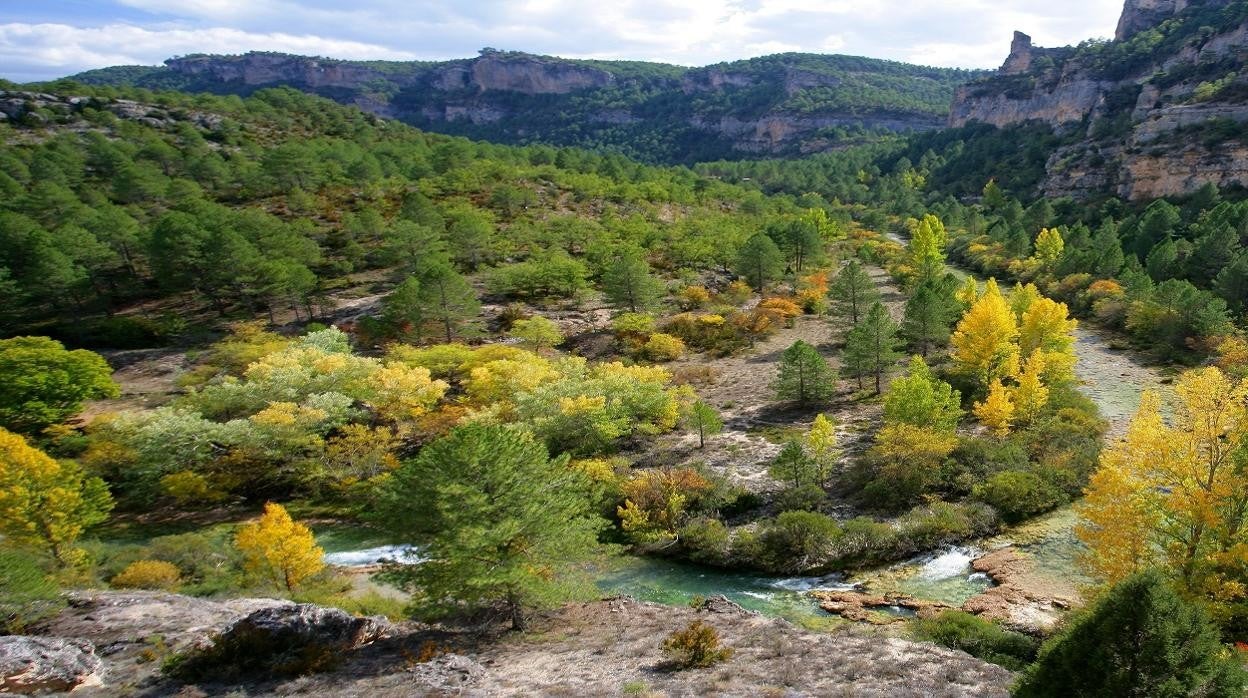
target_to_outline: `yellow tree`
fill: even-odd
[[[1019,346],[1022,358],[1027,358],[1039,350],[1046,355],[1045,381],[1051,384],[1072,380],[1074,376],[1073,371],[1076,359],[1074,346],[1075,342],[1074,333],[1078,325],[1077,320],[1069,318],[1067,305],[1041,296],[1031,303],[1023,315],[1019,333]]]
[[[1182,592],[1209,600],[1216,614],[1225,612],[1228,605],[1248,598],[1248,584],[1243,571],[1248,565],[1248,530],[1245,526],[1248,509],[1248,474],[1244,468],[1244,450],[1248,445],[1248,381],[1233,381],[1214,366],[1184,373],[1174,389],[1179,402],[1171,428],[1161,420],[1158,397],[1146,395],[1125,440],[1105,450],[1081,511],[1084,522],[1077,531],[1089,548],[1088,567],[1094,574],[1110,582],[1140,568],[1160,564],[1176,578]],[[1138,550],[1122,551],[1123,546],[1142,546]]]
[[[919,283],[937,278],[943,273],[947,240],[946,228],[937,216],[928,213],[912,227],[910,245],[911,264],[916,271]]]
[[[1153,489],[1153,465],[1156,459],[1169,456],[1172,446],[1160,410],[1160,397],[1153,391],[1143,393],[1140,407],[1131,422],[1124,439],[1109,446],[1102,451],[1098,468],[1091,478],[1083,500],[1076,508],[1082,520],[1076,527],[1076,535],[1088,548],[1080,561],[1093,577],[1112,585],[1149,566],[1157,555],[1153,547],[1159,522],[1156,493]]]
[[[819,484],[822,485],[826,483],[829,475],[839,459],[841,454],[837,444],[836,423],[823,414],[818,414],[814,420],[810,429],[804,439],[804,444],[807,454],[815,465]]]
[[[978,285],[973,277],[967,276],[959,288],[955,293],[956,300],[962,305],[964,309],[968,309],[972,306],[979,300],[980,296]]]
[[[1000,437],[1008,435],[1015,413],[1015,406],[1008,390],[999,379],[994,379],[990,386],[984,401],[974,403],[973,412],[979,421]]]
[[[984,293],[971,307],[959,322],[951,339],[955,372],[974,378],[983,386],[989,385],[992,381],[1013,375],[1018,371],[1019,348],[1016,343],[1019,333],[1015,317],[993,280],[989,280]]]
[[[1017,378],[1017,383],[1012,392],[1012,398],[1015,408],[1016,422],[1022,424],[1029,424],[1037,417],[1042,409],[1048,404],[1049,390],[1041,379],[1046,367],[1046,355],[1041,352],[1035,352],[1026,361],[1022,371]]]
[[[236,534],[235,545],[242,554],[246,571],[256,576],[268,579],[292,592],[307,578],[321,571],[325,566],[323,549],[316,545],[312,532],[307,526],[294,521],[283,506],[270,502],[265,504],[263,515],[255,522],[242,526]]]
[[[1021,322],[1023,317],[1026,312],[1034,302],[1042,297],[1038,288],[1032,283],[1025,284],[1017,284],[1011,293],[1009,300],[1011,309],[1014,313],[1017,319]]]
[[[1035,241],[1035,256],[1040,263],[1041,269],[1047,272],[1051,272],[1061,257],[1064,247],[1064,241],[1059,231],[1055,228],[1051,229],[1045,228],[1040,231]]]
[[[81,468],[71,461],[57,461],[27,443],[23,437],[0,428],[0,531],[8,543],[33,547],[48,551],[59,566],[79,561],[82,552],[73,546],[85,529],[104,520],[111,509],[113,502],[103,481],[85,474]]]

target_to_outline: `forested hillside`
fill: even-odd
[[[504,143],[520,144],[541,143],[619,152],[644,162],[687,163],[710,159],[746,157],[758,154],[797,155],[860,141],[877,134],[933,129],[943,124],[955,86],[977,74],[971,71],[930,68],[852,56],[804,54],[781,54],[697,68],[628,61],[573,60],[486,49],[477,58],[435,63],[357,62],[264,53],[235,56],[188,56],[169,60],[163,68],[124,66],[87,72],[70,78],[85,84],[141,87],[247,95],[260,88],[287,84],[430,130]]]
[[[401,274],[436,249],[445,249],[456,274],[470,274],[488,290],[573,296],[597,277],[620,246],[640,247],[659,268],[712,269],[729,263],[741,238],[784,204],[683,170],[645,167],[623,158],[541,146],[514,149],[419,132],[291,89],[261,91],[251,98],[132,93],[144,102],[116,98],[117,90],[86,88],[68,95],[7,92],[8,125],[1,125],[0,275],[6,286],[5,322],[100,346],[146,345],[223,316],[321,315],[344,288],[379,282],[375,270]]]

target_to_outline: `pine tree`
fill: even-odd
[[[527,432],[510,426],[471,423],[424,447],[415,459],[404,463],[380,491],[374,515],[378,524],[401,540],[418,544],[428,559],[395,574],[405,584],[421,590],[420,598],[429,611],[457,611],[501,602],[508,609],[514,630],[524,630],[526,609],[560,603],[574,595],[585,562],[600,551],[597,536],[605,522],[594,513],[589,481],[582,472],[568,466],[567,455],[551,459],[545,447]]]
[[[960,313],[959,304],[953,294],[956,282],[950,277],[935,281],[922,281],[907,300],[901,331],[912,347],[925,357],[933,347],[947,342],[950,336],[952,324]]]
[[[78,562],[82,553],[73,545],[85,529],[106,519],[113,503],[105,484],[100,478],[89,476],[72,461],[57,461],[26,442],[24,438],[0,427],[0,531],[8,544],[37,548],[48,552],[57,565],[69,565]]]
[[[432,263],[420,270],[420,297],[422,308],[422,316],[428,321],[439,325],[445,337],[446,343],[452,343],[467,321],[476,318],[481,307],[475,291],[465,278],[454,269],[448,262],[440,261]]]
[[[773,240],[764,233],[755,233],[743,244],[738,253],[737,264],[737,273],[744,278],[756,292],[762,293],[767,285],[780,278],[784,267],[784,256]]]
[[[818,472],[818,466],[805,452],[802,445],[798,440],[790,439],[785,444],[780,452],[772,462],[768,471],[770,476],[778,481],[786,483],[790,489],[797,489],[805,486],[817,484]]]
[[[793,400],[803,403],[816,400],[827,400],[835,394],[837,376],[835,370],[831,368],[816,348],[801,340],[798,340],[782,353],[778,369],[778,376],[774,386],[778,400]]]
[[[900,343],[897,337],[898,326],[881,303],[875,302],[866,313],[861,321],[848,333],[844,355],[846,364],[853,367],[856,376],[872,375],[874,379],[875,391],[877,395],[882,393],[882,378],[887,369],[903,355],[898,350]]]
[[[603,289],[608,300],[618,307],[634,313],[650,309],[657,305],[663,291],[663,285],[652,273],[640,250],[629,248],[618,253],[603,275]]]
[[[1113,587],[1090,607],[1078,615],[1058,634],[1045,643],[1036,662],[1021,675],[1012,694],[1018,698],[1074,698],[1102,696],[1205,696],[1221,698],[1237,698],[1244,693],[1245,674],[1238,658],[1221,644],[1218,631],[1204,611],[1173,591],[1159,572],[1135,574]]]
[[[704,448],[706,436],[712,436],[721,433],[724,424],[719,414],[712,406],[701,400],[697,400],[684,407],[682,411],[683,422],[688,429],[697,433],[699,438],[699,448]]]
[[[413,276],[409,276],[381,301],[382,319],[401,339],[417,342],[421,340],[424,321],[423,300],[419,280]]]
[[[872,303],[879,299],[879,292],[872,280],[857,260],[852,260],[842,267],[829,286],[829,296],[833,302],[832,309],[834,314],[849,326],[857,325],[860,320]]]
[[[241,527],[235,536],[235,545],[243,556],[245,569],[251,574],[268,579],[292,593],[309,577],[325,568],[323,549],[316,545],[312,532],[306,525],[294,521],[284,507],[279,504],[270,502],[265,504],[263,514],[257,521]]]

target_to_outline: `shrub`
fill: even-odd
[[[725,561],[728,553],[730,541],[730,534],[725,524],[717,519],[706,517],[700,517],[683,526],[679,531],[678,536],[681,546],[691,561],[715,564]]]
[[[976,657],[1016,671],[1025,667],[1034,659],[1038,648],[1038,641],[1026,635],[1006,630],[991,622],[962,611],[948,610],[932,618],[920,619],[911,622],[911,631],[918,639],[932,642],[954,649],[964,651]]]
[[[1061,632],[1045,643],[1036,662],[1027,669],[1015,686],[1013,695],[1023,698],[1079,696],[1243,696],[1245,676],[1239,659],[1226,650],[1205,610],[1178,595],[1159,572],[1138,573],[1111,588],[1101,599],[1069,621]]]
[[[0,634],[21,633],[30,626],[58,612],[64,605],[56,584],[33,556],[15,551],[0,551]]]
[[[662,333],[656,333],[651,335],[642,348],[642,353],[650,360],[656,362],[672,361],[680,358],[685,350],[684,342],[677,337]]]
[[[1017,523],[1032,516],[1052,509],[1064,502],[1065,498],[1059,490],[1032,472],[1010,470],[998,473],[992,476],[984,483],[974,488],[974,497],[988,504],[998,511],[1004,521],[1010,523]]]
[[[708,290],[701,286],[692,285],[682,288],[677,295],[677,304],[684,310],[702,308],[710,302],[710,294]]]
[[[827,494],[820,485],[808,483],[800,486],[787,488],[779,493],[776,502],[778,507],[783,511],[815,511],[827,500]]]
[[[174,589],[180,582],[180,572],[177,566],[169,562],[158,560],[139,560],[128,565],[125,569],[110,580],[110,585],[115,588],[128,589],[169,590]]]
[[[762,563],[768,569],[789,573],[799,573],[818,568],[825,565],[831,557],[842,532],[836,520],[820,513],[804,511],[786,511],[762,525],[758,538]]]
[[[684,629],[672,633],[662,642],[662,649],[676,666],[683,669],[708,667],[727,660],[733,655],[733,648],[722,647],[717,629],[697,619]]]
[[[627,312],[619,315],[612,320],[612,332],[619,337],[646,336],[654,332],[655,326],[654,316],[648,313],[637,313]]]
[[[223,492],[213,487],[203,475],[187,470],[183,470],[163,476],[160,480],[160,485],[164,493],[174,498],[180,507],[190,507],[202,504],[215,504],[225,499],[227,495]]]

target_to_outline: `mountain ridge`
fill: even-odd
[[[693,68],[651,62],[572,59],[484,49],[478,57],[436,62],[351,61],[259,52],[230,56],[196,54],[169,59],[163,67],[126,66],[89,71],[69,78],[92,85],[118,85],[238,94],[278,85],[295,87],[429,130],[510,144],[542,143],[612,149],[644,161],[674,163],[723,158],[800,155],[855,143],[872,134],[923,131],[942,127],[955,85],[979,74],[974,71],[924,67],[877,59],[823,54],[781,54]]]

